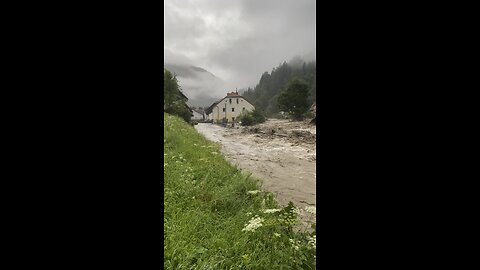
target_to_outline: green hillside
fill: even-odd
[[[270,73],[264,72],[261,77],[258,84],[253,89],[249,88],[242,93],[245,98],[253,103],[258,108],[262,110],[270,117],[276,114],[280,111],[279,107],[277,103],[277,99],[281,91],[285,90],[288,84],[292,79],[297,78],[308,84],[309,91],[308,100],[310,106],[316,99],[316,61],[306,62],[297,58],[296,61],[292,63],[284,63],[273,69]]]

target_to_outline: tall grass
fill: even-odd
[[[297,214],[299,210],[291,204],[284,208],[279,208],[273,194],[261,191],[260,183],[247,175],[242,174],[239,169],[227,162],[219,151],[219,146],[207,140],[192,127],[179,118],[164,113],[164,196],[164,268],[169,269],[315,269],[315,233],[297,232],[292,229],[298,221]]]

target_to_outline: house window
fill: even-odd
[[[245,111],[245,107],[243,107],[242,111]]]
[[[236,121],[235,120],[235,117],[232,117],[232,122]]]
[[[232,99],[230,97],[229,101],[231,105],[232,102]]]
[[[221,108],[223,109],[223,112],[225,112],[225,108]]]
[[[236,108],[232,108],[232,112],[234,112],[234,109]]]
[[[236,102],[237,100],[237,104],[239,104],[239,99],[237,97]]]

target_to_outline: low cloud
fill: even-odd
[[[234,0],[230,1],[218,0],[204,0],[200,1],[186,0],[165,0],[165,21],[164,30],[165,36],[164,51],[166,63],[180,64],[190,66],[202,67],[215,75],[219,81],[204,77],[195,79],[178,77],[184,91],[195,99],[214,95],[218,99],[224,97],[227,91],[255,86],[263,72],[270,71],[284,61],[289,61],[296,56],[300,56],[305,60],[315,60],[316,56],[315,9],[315,0],[264,0],[260,1],[248,0]]]

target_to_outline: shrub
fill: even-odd
[[[255,109],[251,112],[244,113],[239,117],[239,121],[241,121],[241,125],[244,126],[249,126],[265,122],[266,120],[265,116],[262,111],[258,109]]]
[[[191,114],[190,112],[183,101],[176,101],[165,109],[165,112],[170,114],[179,116],[180,117],[188,123],[191,119]]]
[[[252,113],[252,118],[253,116],[254,122],[255,124],[260,123],[266,122],[265,121],[266,119],[264,114],[261,110],[257,109],[254,109]]]
[[[252,115],[250,114],[252,113],[247,113],[240,116],[239,119],[241,121],[241,125],[244,126],[250,126],[254,124],[254,120]]]

